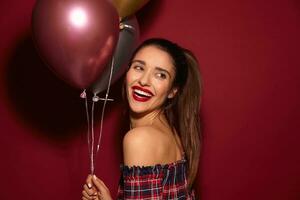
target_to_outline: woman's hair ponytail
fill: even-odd
[[[182,143],[186,153],[187,159],[189,164],[188,177],[188,183],[190,188],[195,179],[197,174],[200,154],[200,149],[201,145],[200,140],[201,135],[200,124],[200,106],[202,91],[202,86],[201,79],[198,67],[198,62],[194,55],[188,50],[184,50],[184,54],[186,58],[187,66],[188,69],[186,82],[181,90],[181,93],[178,97],[177,109],[178,115],[178,129],[181,136]]]

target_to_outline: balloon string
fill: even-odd
[[[105,98],[104,103],[102,109],[100,125],[100,130],[99,137],[97,145],[96,155],[98,153],[100,146],[102,135],[104,117],[106,104],[108,99],[109,91],[110,93],[110,88],[112,77],[112,75],[114,67],[114,56],[112,59],[110,73],[108,85]]]
[[[91,174],[94,174],[94,168],[95,170],[94,165],[94,106],[95,102],[93,100],[92,104],[91,119],[91,140],[92,138],[91,145],[90,161],[91,163]]]
[[[92,116],[90,120],[90,114],[89,111],[88,101],[86,93],[86,90],[82,90],[84,91],[80,94],[80,98],[85,99],[85,107],[87,123],[87,127],[88,131],[87,132],[88,150],[90,162],[90,169],[92,174],[94,174],[94,152],[94,130],[93,125],[94,121],[93,117],[94,109],[94,105],[92,105]],[[90,126],[90,121],[91,119],[92,121],[92,126]],[[92,134],[91,131],[91,127],[92,129]]]
[[[88,101],[86,93],[86,89],[84,89],[84,90],[80,95],[81,98],[85,99],[85,106],[87,122],[87,136],[88,148],[88,152],[90,160],[90,168],[92,174],[94,170],[93,169],[93,149],[91,143],[91,141],[90,120],[89,112]],[[93,132],[92,135],[93,137]]]
[[[91,151],[90,146],[91,148],[90,141],[90,121],[89,117],[88,102],[86,97],[85,100],[85,105],[86,113],[87,121],[87,125],[88,129],[87,134],[88,148],[88,152],[90,156]]]
[[[100,146],[102,135],[103,129],[103,125],[105,110],[106,105],[107,101],[113,101],[113,99],[108,99],[112,77],[113,70],[114,66],[114,58],[112,58],[109,80],[107,89],[106,93],[105,98],[99,98],[95,93],[94,96],[92,99],[91,119],[91,135],[88,131],[88,143],[90,156],[91,170],[91,174],[94,174],[95,170],[96,162],[96,157],[97,157]],[[99,100],[103,100],[104,102],[102,109],[100,125],[100,131],[98,140],[97,145],[96,152],[94,153],[95,140],[94,125],[94,112],[95,102],[98,102]],[[88,108],[87,104],[86,102],[86,106],[88,122],[89,125]],[[89,126],[88,124],[88,130],[89,128],[90,130]],[[91,137],[91,142],[90,140]]]

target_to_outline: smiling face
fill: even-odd
[[[160,111],[163,105],[167,98],[173,98],[177,92],[177,88],[172,88],[172,84],[175,77],[175,71],[172,59],[169,54],[164,51],[156,46],[152,45],[150,46],[146,46],[139,50],[136,54],[132,61],[129,69],[126,75],[126,90],[129,106],[132,112],[141,114],[142,113],[149,113],[153,111]]]

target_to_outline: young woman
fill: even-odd
[[[124,89],[127,97],[127,104],[129,108],[130,126],[131,129],[125,135],[123,141],[123,149],[124,165],[122,165],[122,176],[120,182],[117,199],[195,199],[194,193],[192,187],[197,174],[200,150],[200,123],[199,119],[200,99],[202,91],[200,78],[197,61],[191,52],[170,41],[163,39],[155,38],[144,41],[136,50],[131,61],[130,66],[126,74]],[[89,175],[84,186],[82,200],[96,199],[107,200],[112,199],[109,190],[101,180],[95,176]]]

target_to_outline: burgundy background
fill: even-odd
[[[237,0],[169,0],[153,0],[137,14],[141,27],[142,39],[157,36],[169,38],[194,51],[199,59],[204,82],[204,92],[202,110],[204,137],[204,148],[197,183],[203,200],[265,200],[300,199],[300,127],[300,92],[300,61],[299,57],[300,35],[300,4],[298,0],[241,1]],[[0,46],[0,156],[1,160],[0,169],[0,199],[80,199],[82,186],[88,171],[85,116],[83,103],[79,96],[80,92],[70,87],[53,75],[40,60],[30,38],[30,17],[35,0],[18,1],[1,1],[0,20],[1,33]],[[116,193],[119,176],[119,164],[121,160],[121,139],[126,127],[122,117],[118,84],[113,87],[115,102],[109,104],[105,118],[102,148],[98,157],[97,173],[107,184],[112,194]],[[99,104],[97,110],[97,122],[99,122]]]

